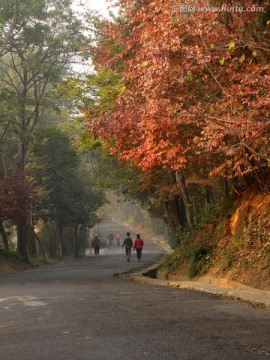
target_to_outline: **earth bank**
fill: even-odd
[[[157,272],[157,278],[172,280],[186,280],[191,278],[194,280],[218,284],[224,286],[236,286],[240,284],[262,290],[270,290],[270,195],[261,195],[263,194],[251,195],[247,194],[242,200],[237,203],[233,211],[228,215],[218,214],[191,238],[185,241],[176,249],[172,255],[167,255]]]

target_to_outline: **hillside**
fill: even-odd
[[[211,278],[222,279],[224,283],[229,282],[237,282],[255,288],[265,290],[270,290],[270,195],[255,195],[248,194],[235,204],[235,208],[228,214],[216,214],[211,221],[206,224],[203,228],[192,237],[182,243],[173,254],[167,256],[158,272],[158,277],[170,279],[183,278],[199,278],[203,280],[207,278]]]

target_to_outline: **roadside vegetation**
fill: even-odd
[[[119,13],[106,20],[98,14],[90,13],[78,16],[72,9],[70,1],[30,1],[27,7],[14,0],[12,8],[9,1],[3,1],[2,31],[0,59],[1,103],[0,129],[1,134],[0,181],[0,230],[3,246],[6,250],[15,248],[25,261],[31,257],[58,258],[69,255],[82,256],[90,243],[91,228],[102,219],[100,208],[110,201],[114,218],[132,218],[136,224],[145,222],[176,251],[164,260],[165,277],[183,270],[187,276],[194,278],[206,274],[225,276],[261,287],[266,286],[269,275],[269,203],[270,185],[269,181],[270,77],[269,39],[270,29],[269,2],[260,1],[262,12],[196,12],[192,15],[173,12],[175,2],[119,0]],[[86,63],[93,67],[81,75],[74,71],[73,62]],[[244,6],[254,6],[250,0]]]

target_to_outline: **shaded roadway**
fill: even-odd
[[[126,261],[124,251],[118,247],[108,248],[103,251],[104,255],[88,257],[52,266],[44,267],[10,275],[0,276],[0,360],[46,360],[81,360],[88,359],[99,360],[146,359],[151,360],[184,359],[270,359],[270,311],[265,309],[254,308],[247,304],[184,289],[142,284],[114,277],[113,274],[126,272],[151,261],[162,254],[162,249],[144,237],[146,243],[141,263],[137,263],[134,251],[130,263]],[[118,231],[123,235],[128,230],[118,224],[109,223],[100,225],[100,234],[105,239],[109,230]]]

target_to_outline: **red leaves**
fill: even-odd
[[[125,0],[119,2],[126,8],[124,21],[107,26],[105,30],[110,39],[98,45],[98,53],[104,53],[103,57],[95,56],[95,62],[123,73],[122,81],[126,90],[117,97],[113,106],[105,115],[97,109],[96,113],[89,116],[90,130],[109,141],[114,139],[112,151],[119,152],[121,157],[144,169],[158,165],[175,169],[195,160],[194,154],[215,155],[219,160],[213,173],[217,173],[229,168],[233,175],[241,175],[251,170],[254,162],[259,166],[266,166],[270,159],[269,146],[270,80],[268,55],[269,47],[264,30],[258,33],[259,13],[197,12],[193,14],[172,14],[174,0],[161,2],[157,0],[141,3]],[[253,6],[252,1],[247,1],[244,7]],[[260,42],[253,41],[260,37]]]
[[[0,216],[1,220],[16,220],[22,218],[26,216],[27,202],[28,197],[29,199],[29,191],[26,185],[24,175],[15,173],[0,180]]]

